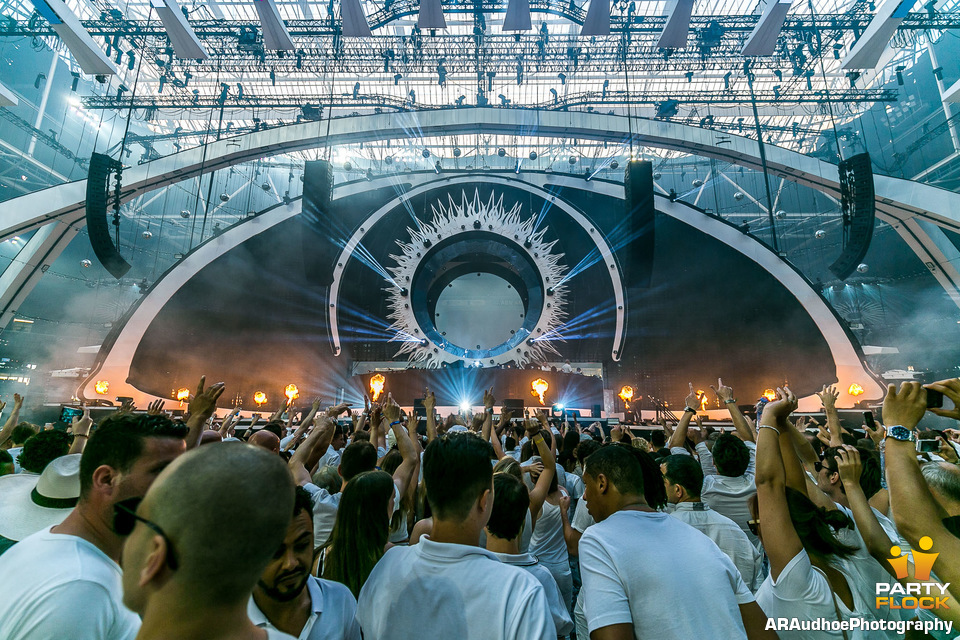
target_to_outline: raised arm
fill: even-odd
[[[241,406],[236,406],[224,419],[219,430],[219,432],[222,438],[226,438],[235,424],[239,421],[237,417],[241,410]]]
[[[689,383],[689,393],[685,400],[685,410],[680,420],[669,441],[668,446],[670,449],[677,448],[685,448],[685,444],[687,436],[687,430],[690,422],[697,412],[696,410],[700,405],[700,401],[693,387],[692,383]]]
[[[802,430],[807,423],[805,418],[800,418],[794,423],[788,423],[788,430],[793,447],[807,471],[815,474],[815,466],[819,459],[816,451],[805,436]]]
[[[763,412],[758,429],[756,473],[756,485],[760,525],[763,530],[764,546],[770,561],[770,574],[775,581],[788,563],[802,551],[803,547],[791,520],[786,500],[786,480],[780,440],[790,436],[779,433],[778,420],[787,418],[797,405],[796,398],[789,390],[777,389],[777,400],[768,403]]]
[[[424,397],[423,403],[426,413],[426,429],[428,446],[437,436],[436,414],[435,411],[436,402],[435,393],[428,389]]]
[[[491,439],[491,434],[493,423],[493,409],[495,402],[492,386],[489,390],[484,390],[484,406],[485,406],[483,422],[481,430],[481,433],[483,440],[489,442]]]
[[[20,412],[23,402],[23,397],[15,393],[14,396],[14,405],[11,413],[0,432],[0,447],[11,437],[13,430],[19,422]],[[0,404],[0,412],[4,408],[6,403]]]
[[[718,386],[714,388],[711,384],[711,389],[715,392],[718,398],[729,412],[737,434],[743,442],[755,442],[755,435],[737,404],[737,400],[733,396],[733,389],[723,384],[722,379],[718,378]]]
[[[309,474],[318,463],[323,454],[327,449],[333,438],[336,422],[324,414],[316,423],[303,444],[295,450],[288,463],[291,469],[304,468]]]
[[[889,563],[891,547],[895,541],[891,541],[877,519],[860,485],[862,466],[859,452],[855,447],[844,445],[836,457],[838,470],[850,508],[853,512],[854,520],[868,551],[890,575],[896,577],[896,573]]]
[[[283,448],[284,452],[296,447],[299,441],[303,436],[308,428],[312,423],[321,403],[321,398],[317,397],[314,401],[310,410],[301,422],[293,436],[286,444]]]
[[[816,394],[821,400],[825,412],[827,427],[830,436],[829,447],[838,447],[843,445],[841,425],[840,427],[839,413],[836,408],[836,401],[839,397],[839,393],[834,385],[824,385],[822,391]]]
[[[898,531],[915,548],[921,548],[920,539],[929,536],[934,544],[932,551],[940,554],[935,569],[941,581],[960,585],[960,539],[952,535],[942,523],[939,507],[929,490],[921,473],[914,443],[910,441],[902,441],[893,436],[896,427],[901,426],[909,432],[914,432],[926,409],[926,390],[916,382],[903,382],[898,392],[894,386],[889,384],[883,405],[883,422],[887,430],[885,457],[891,505]],[[941,381],[928,386],[932,388],[945,387],[945,383],[960,384],[955,378],[953,381]]]
[[[400,421],[400,406],[393,400],[392,395],[388,395],[388,399],[383,408],[384,421],[388,421],[396,439],[398,449],[402,457],[402,461],[392,476],[402,496],[405,494],[413,473],[419,461],[419,457],[415,447],[408,433],[404,429]]]
[[[500,440],[500,432],[505,425],[509,425],[510,421],[510,413],[507,409],[502,409],[500,419],[500,429],[494,429],[491,434],[490,441],[498,460],[502,460],[506,455],[502,447]]]
[[[75,417],[72,422],[72,426],[73,442],[67,454],[82,453],[88,439],[90,430],[93,424],[91,419],[89,407],[83,406],[83,417]]]
[[[556,462],[553,454],[545,440],[542,429],[532,425],[527,427],[534,430],[528,432],[528,436],[537,449],[542,461],[543,469],[534,487],[530,492],[530,508],[531,514],[535,521],[540,512],[548,494],[551,481],[556,472]]]
[[[217,401],[224,391],[224,382],[215,383],[205,390],[205,376],[201,376],[196,395],[191,398],[188,407],[189,416],[186,422],[189,432],[185,439],[188,450],[198,446],[201,435],[207,420],[215,413]]]

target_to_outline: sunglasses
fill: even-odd
[[[747,522],[749,530],[756,536],[760,535],[759,534],[759,529],[760,519],[754,519]]]
[[[165,540],[167,548],[166,562],[171,570],[176,570],[178,566],[177,558],[171,540],[159,525],[138,515],[136,510],[143,498],[133,498],[114,504],[114,530],[119,536],[129,536],[138,521],[142,523]]]
[[[817,473],[824,469],[826,469],[830,473],[837,473],[837,469],[830,468],[832,467],[819,461],[818,461],[813,464]]]

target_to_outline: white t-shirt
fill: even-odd
[[[583,608],[589,632],[615,624],[632,623],[635,637],[663,640],[689,640],[697,638],[747,639],[738,605],[754,602],[754,597],[742,580],[739,572],[727,556],[721,552],[714,542],[692,527],[663,512],[619,511],[588,529],[580,540],[579,553],[582,580]],[[666,561],[650,551],[665,548],[677,550],[677,562]],[[681,616],[676,609],[663,603],[690,602]]]
[[[361,640],[360,626],[356,619],[356,600],[348,588],[340,583],[310,576],[306,584],[311,600],[312,612],[298,637],[299,640]],[[248,603],[248,616],[255,625],[268,630],[277,630],[257,606],[252,595]]]
[[[515,554],[494,553],[503,563],[519,567],[531,573],[541,584],[544,588],[545,593],[558,635],[566,637],[573,629],[573,621],[564,602],[564,598],[552,573],[539,562],[537,558],[528,553]]]
[[[555,640],[557,635],[543,586],[528,571],[501,563],[495,554],[478,547],[435,542],[425,535],[416,546],[396,546],[387,551],[371,572],[360,593],[357,616],[366,640],[407,640],[411,638],[455,638],[459,640]]]
[[[322,488],[312,483],[308,483],[302,486],[311,494],[313,510],[314,532],[314,548],[325,545],[333,530],[343,491],[333,494]],[[394,500],[394,513],[400,508],[401,497],[398,488],[394,482],[395,495]]]
[[[325,466],[330,466],[339,467],[341,456],[340,452],[334,449],[332,445],[328,445],[328,449],[320,459],[319,461],[318,468],[322,468]]]
[[[862,547],[850,557],[833,559],[832,566],[843,574],[853,596],[854,612],[850,611],[838,595],[835,602],[828,579],[820,570],[813,567],[806,552],[802,550],[786,566],[775,580],[769,575],[757,592],[757,601],[768,618],[797,618],[801,621],[819,619],[836,620],[838,608],[842,620],[858,617],[870,620],[899,620],[894,610],[875,608],[876,586],[878,582],[893,584],[893,579]],[[843,638],[841,631],[817,630],[777,630],[780,640],[821,640],[827,638]],[[848,640],[872,640],[880,638],[900,638],[895,632],[873,631],[864,632],[859,629],[846,632]]]
[[[715,542],[720,549],[730,558],[739,571],[747,587],[754,593],[760,586],[764,578],[762,555],[735,522],[711,509],[701,502],[682,502],[675,505],[671,515],[698,530]]]
[[[582,534],[591,526],[595,524],[594,520],[587,509],[587,503],[585,498],[578,501],[573,518],[571,522],[571,527]]]
[[[18,457],[22,451],[22,446],[20,447],[12,447],[7,450],[8,454],[12,456],[14,467],[14,473],[17,474],[22,472],[22,469],[18,461]]]
[[[140,626],[140,618],[122,605],[122,573],[119,565],[91,543],[76,536],[51,533],[49,527],[23,539],[0,557],[0,637],[4,640],[55,640],[81,637],[85,640],[134,640]]]
[[[733,477],[719,475],[713,463],[712,454],[705,443],[699,443],[696,448],[704,475],[704,482],[700,499],[712,509],[736,522],[754,545],[759,546],[759,539],[751,532],[747,523],[752,518],[748,502],[751,496],[756,494],[755,475],[756,444],[752,442],[744,442],[749,451],[749,463],[744,475]]]

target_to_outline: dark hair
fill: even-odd
[[[0,450],[0,465],[7,464],[13,464],[13,459],[10,453],[6,450]]]
[[[586,458],[599,449],[601,445],[594,440],[590,439],[581,441],[576,450],[576,457],[583,468]]]
[[[520,534],[530,503],[527,487],[513,475],[508,473],[497,473],[493,475],[494,491],[494,500],[491,515],[486,527],[490,535],[507,540],[512,540]]]
[[[393,446],[382,459],[380,465],[380,469],[392,475],[403,461],[402,455],[397,447]]]
[[[71,445],[71,437],[64,432],[56,430],[47,430],[36,434],[28,438],[23,445],[22,450],[18,457],[21,468],[25,471],[36,473],[42,473],[47,464],[53,460],[68,453]]]
[[[740,439],[730,434],[723,434],[717,440],[712,449],[712,454],[715,467],[720,475],[731,477],[738,477],[744,474],[749,466],[750,458],[750,451]]]
[[[36,426],[28,422],[22,422],[13,428],[10,438],[11,442],[22,445],[29,438],[37,433],[37,429]]]
[[[519,461],[522,463],[527,462],[534,454],[534,450],[531,439],[523,444],[521,448],[520,457]]]
[[[84,449],[80,464],[80,473],[81,497],[86,496],[92,487],[93,475],[95,470],[103,464],[122,472],[128,471],[142,454],[144,446],[144,440],[149,437],[184,439],[190,430],[185,424],[173,421],[163,415],[127,414],[108,418],[92,434]]]
[[[423,475],[429,503],[435,517],[444,520],[465,520],[478,497],[491,488],[493,471],[490,462],[493,453],[491,444],[469,433],[455,433],[434,439],[427,447],[423,460]]]
[[[858,449],[860,455],[862,468],[859,483],[866,497],[869,499],[877,493],[882,488],[881,479],[882,472],[878,452],[874,450]]]
[[[586,459],[584,473],[594,478],[601,474],[623,494],[644,495],[644,470],[638,459],[633,453],[633,449],[617,445],[608,445],[601,447]]]
[[[564,436],[562,440],[562,451],[569,454],[573,453],[580,442],[580,436],[576,431],[571,429]]]
[[[341,454],[340,463],[340,474],[343,479],[348,482],[357,475],[361,473],[376,469],[377,457],[377,450],[372,443],[366,441],[364,442],[354,442],[344,448]]]
[[[306,512],[312,522],[313,511],[312,496],[307,490],[300,486],[295,486],[295,497],[293,515],[294,518],[302,512]]]
[[[857,548],[845,544],[836,537],[836,530],[854,527],[849,518],[841,510],[827,510],[814,504],[805,494],[786,486],[786,499],[791,520],[795,530],[806,552],[822,557],[836,556],[845,557],[854,553]]]
[[[629,445],[619,445],[623,448],[627,448],[634,457],[640,462],[644,480],[644,497],[649,506],[658,509],[666,506],[668,502],[660,466],[653,456],[647,452]]]
[[[505,451],[513,451],[517,444],[517,440],[511,436],[506,436],[504,447]]]
[[[328,548],[324,560],[323,577],[346,585],[356,598],[373,568],[383,555],[385,546],[388,540],[389,524],[387,509],[390,497],[394,495],[394,482],[387,472],[373,470],[361,473],[348,482],[343,491],[331,536],[324,546]]]
[[[265,424],[261,429],[275,434],[278,438],[283,439],[283,431],[284,427],[283,423],[276,421],[272,421]]]
[[[692,497],[700,497],[704,479],[704,475],[700,463],[690,455],[672,455],[662,460],[665,470],[664,475],[671,483],[682,486]]]
[[[358,430],[352,434],[352,442],[370,442],[370,432],[362,430]]]
[[[651,432],[650,441],[655,449],[660,449],[665,447],[666,443],[666,436],[664,431],[660,430],[655,430]]]

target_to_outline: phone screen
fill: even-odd
[[[877,428],[873,413],[872,411],[867,411],[863,413],[864,422],[871,430],[875,430]]]
[[[922,439],[917,441],[917,452],[935,452],[939,451],[939,441],[935,439]]]
[[[943,401],[944,397],[942,392],[927,389],[927,408],[943,408]]]
[[[59,421],[67,424],[71,424],[74,418],[82,416],[83,410],[78,408],[70,407],[62,407],[61,414],[60,413]]]

